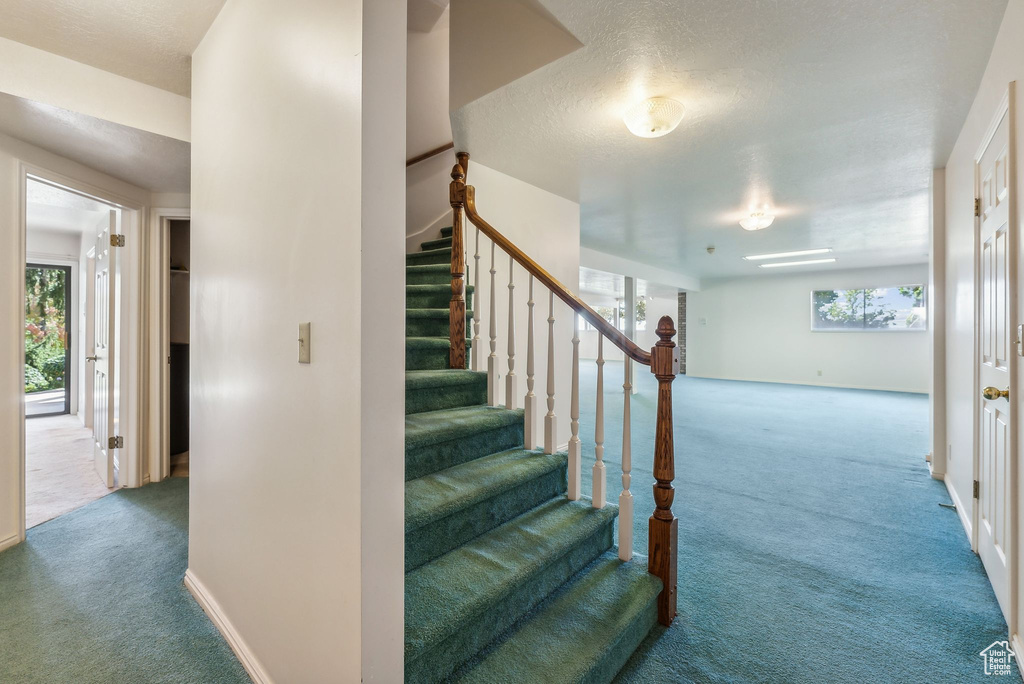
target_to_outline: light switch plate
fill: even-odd
[[[1017,352],[1019,356],[1024,356],[1024,324],[1019,324],[1017,327],[1017,333],[1016,340]]]
[[[311,322],[299,323],[299,336],[298,340],[299,344],[298,362],[304,364],[309,364],[311,356],[310,343]]]

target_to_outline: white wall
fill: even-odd
[[[19,524],[21,513],[20,490],[22,479],[21,467],[23,443],[22,421],[23,373],[24,360],[21,356],[24,304],[22,299],[24,278],[22,267],[25,251],[21,227],[21,210],[19,164],[23,162],[76,180],[144,206],[150,202],[151,193],[15,139],[0,134],[0,549],[21,539]]]
[[[658,340],[656,333],[658,322],[662,316],[670,316],[678,329],[678,302],[677,298],[655,297],[647,301],[646,324],[646,330],[636,332],[636,343],[643,348],[648,350],[654,347]]]
[[[946,287],[946,435],[947,445],[946,484],[961,510],[969,513],[973,478],[973,419],[976,388],[973,378],[974,271],[974,156],[1010,81],[1017,80],[1017,183],[1015,191],[1017,199],[1018,225],[1024,224],[1024,178],[1020,165],[1024,160],[1024,106],[1022,88],[1024,78],[1024,0],[1009,0],[1004,18],[974,102],[947,163],[945,175]],[[1012,629],[1021,624],[1024,612],[1007,617]],[[1024,409],[1022,393],[1018,391],[1015,405],[1018,418]],[[1024,319],[1019,310],[1013,314],[1017,322]],[[1015,386],[1021,389],[1024,378],[1017,377]],[[1024,611],[1024,601],[1018,601],[1018,611]],[[1024,298],[1018,298],[1018,307],[1024,305]],[[1018,468],[1018,474],[1024,478],[1024,469]],[[1024,507],[1018,507],[1019,513],[1024,514]]]
[[[449,113],[449,10],[446,11],[430,33],[408,31],[408,82],[407,89],[406,154],[408,159],[453,141]],[[438,237],[440,227],[450,225],[450,207],[448,201],[448,187],[451,169],[455,162],[454,151],[449,151],[409,167],[407,171],[406,231],[410,237],[406,249],[410,252],[418,251],[420,242]]]
[[[575,290],[579,279],[579,205],[573,202],[471,161],[468,179],[476,188],[477,209],[482,217],[571,290]],[[558,419],[557,443],[564,446],[569,440],[569,391],[571,379],[572,337],[572,310],[555,298],[555,412]],[[538,397],[538,442],[543,443],[543,417],[546,412],[548,290],[536,282],[534,286],[535,364],[535,393]],[[505,377],[507,373],[509,258],[496,248],[496,305],[497,353],[499,361],[501,404],[505,396]],[[515,283],[517,406],[522,409],[526,386],[528,274],[517,265],[514,272]],[[472,304],[480,309],[480,355],[482,370],[486,370],[489,337],[490,245],[484,236],[480,238],[480,296]],[[470,274],[468,284],[473,285],[475,228],[469,227],[468,240]]]
[[[383,134],[367,117],[380,115],[382,89],[404,89],[405,3],[350,0],[229,0],[193,56],[191,429],[189,579],[215,605],[251,669],[273,681],[292,684],[402,679],[401,585],[388,581],[403,571],[402,407],[404,319],[392,313],[403,309],[402,203],[404,139],[390,136],[399,145],[380,144]],[[312,323],[311,365],[297,364],[297,329],[304,320]],[[364,310],[368,304],[390,314],[386,319]],[[393,567],[367,565],[373,559],[388,558]],[[396,122],[386,114],[379,126],[393,128]],[[371,620],[377,607],[384,611],[380,625]],[[406,110],[399,96],[397,117]]]
[[[687,294],[687,375],[703,377],[920,392],[929,391],[929,341],[926,332],[811,332],[811,290],[893,286],[928,282],[927,265],[777,275],[703,282],[703,290]]]

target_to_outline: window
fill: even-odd
[[[812,331],[921,331],[926,330],[925,288],[921,284],[885,288],[812,291]]]
[[[607,321],[621,331],[625,332],[625,304],[623,300],[617,300],[616,307],[602,306],[595,307],[595,311]],[[646,330],[646,306],[647,302],[645,298],[641,297],[636,300],[636,314],[635,323],[637,332]],[[591,330],[595,328],[589,322],[584,319],[583,324],[583,330]],[[616,308],[618,309],[618,315],[616,319]]]

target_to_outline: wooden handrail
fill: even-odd
[[[450,369],[466,368],[466,309],[464,277],[466,266],[463,245],[464,220],[468,220],[492,242],[491,289],[491,356],[488,363],[488,395],[490,405],[497,405],[496,392],[492,392],[497,375],[494,351],[494,246],[498,247],[530,274],[530,331],[528,335],[528,358],[532,359],[532,279],[537,279],[549,289],[548,378],[548,413],[545,417],[545,453],[556,451],[554,404],[554,326],[553,303],[555,295],[598,330],[598,401],[595,436],[596,460],[591,501],[595,509],[605,506],[605,483],[603,458],[603,364],[602,339],[607,338],[630,359],[650,367],[658,382],[657,412],[653,467],[655,511],[649,520],[648,571],[662,580],[662,589],[657,602],[659,623],[669,626],[677,613],[678,520],[673,515],[674,446],[672,408],[672,385],[677,371],[674,338],[676,332],[671,316],[662,316],[655,330],[659,340],[649,352],[640,348],[481,217],[476,208],[474,187],[465,183],[470,155],[460,151],[451,174],[450,201],[453,211],[450,318]],[[572,419],[573,437],[569,444],[568,467],[569,473],[568,498],[578,500],[580,492],[578,421],[578,318],[574,323]],[[619,527],[632,524],[632,495],[629,491],[631,465],[628,448],[628,393],[624,405],[623,493],[620,497],[620,513],[627,511],[628,520],[620,520]],[[510,263],[509,304],[509,378],[513,377],[514,325],[511,267]],[[506,407],[514,406],[514,384],[506,396]],[[631,376],[627,361],[624,391],[630,392]],[[620,559],[632,559],[632,548],[620,549]],[[620,535],[620,542],[632,547],[631,534]],[[528,361],[528,378],[532,381],[532,361]]]
[[[479,215],[475,203],[475,187],[465,184],[465,173],[461,164],[456,164],[452,172],[452,181],[450,191],[450,198],[453,208],[463,209],[467,219],[508,255],[542,283],[561,300],[592,325],[630,358],[644,365],[651,366],[651,354],[638,346],[509,240]],[[456,342],[453,329],[451,341]]]
[[[432,157],[454,148],[454,142],[448,142],[448,143],[408,159],[406,163],[407,168]]]

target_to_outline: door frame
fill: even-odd
[[[1022,423],[1019,414],[1023,405],[1018,395],[1022,388],[1016,378],[1021,367],[1016,350],[1011,350],[1009,379],[1010,387],[1010,401],[1014,402],[1011,418],[1012,443],[1009,467],[1008,524],[1007,538],[1011,547],[1007,557],[1007,621],[1009,636],[1019,644],[1018,629],[1018,571],[1021,559],[1019,540],[1019,460],[1021,436],[1019,427]],[[1016,180],[1017,168],[1015,82],[1010,82],[972,159],[974,170],[974,198],[981,198],[981,180],[978,164],[1004,118],[1008,119],[1009,173],[1008,185],[1011,189],[1008,210],[1008,252],[1014,287],[1009,288],[1015,294],[1021,285],[1020,227],[1018,223],[1017,197],[1018,187]],[[973,237],[974,333],[972,367],[972,477],[978,482],[980,474],[981,407],[980,378],[982,311],[980,217],[975,215]],[[970,542],[973,552],[978,553],[980,536],[978,499],[971,496]],[[1012,344],[1013,332],[1024,319],[1019,312],[1022,297],[1018,296],[1007,305],[1010,319],[1007,323]]]
[[[136,487],[142,484],[140,399],[143,376],[142,356],[139,342],[142,334],[141,256],[143,252],[142,238],[146,207],[125,196],[22,160],[18,164],[19,198],[19,271],[24,272],[27,261],[26,244],[27,218],[26,185],[30,178],[117,208],[122,211],[122,231],[126,238],[121,286],[124,305],[122,311],[120,367],[120,385],[118,389],[123,399],[120,406],[120,423],[124,428],[125,446],[117,456],[122,475],[118,486]],[[26,534],[26,449],[24,402],[20,401],[19,501],[18,542],[24,541]],[[18,294],[20,302],[25,299],[24,277],[20,277]],[[19,358],[25,357],[24,335],[19,337]],[[22,376],[20,390],[23,394],[24,380]]]
[[[65,395],[64,410],[59,413],[36,414],[30,417],[26,412],[26,419],[47,417],[61,415],[77,415],[78,397],[80,380],[77,375],[79,367],[77,363],[79,336],[77,332],[79,311],[76,303],[79,292],[78,280],[78,264],[66,257],[51,257],[42,253],[26,251],[26,261],[25,268],[35,268],[64,271],[66,280],[65,309],[65,335],[66,339],[65,356]]]
[[[148,470],[145,481],[158,482],[170,476],[169,412],[170,402],[170,381],[168,360],[170,352],[169,300],[170,290],[170,222],[174,220],[191,220],[191,210],[187,208],[152,208],[149,217],[149,231],[150,237],[148,255],[149,276],[148,307],[150,317],[146,325],[150,383],[147,400]]]

